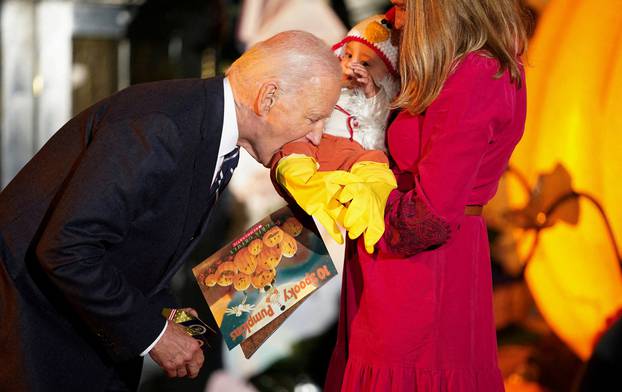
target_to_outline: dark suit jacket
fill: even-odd
[[[220,141],[223,118],[223,96],[222,77],[208,80],[184,80],[159,82],[130,87],[94,105],[63,126],[0,194],[0,390],[98,391],[104,389],[111,378],[122,378],[130,384],[137,383],[140,369],[139,354],[160,334],[165,322],[160,314],[162,307],[174,305],[167,289],[168,282],[192,247],[194,238],[205,226],[206,217],[211,207],[209,193]]]

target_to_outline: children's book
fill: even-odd
[[[193,272],[229,350],[241,344],[246,357],[250,357],[259,347],[304,299],[338,274],[326,247],[314,223],[307,215],[295,212],[287,206],[264,218],[224,247],[193,268]]]

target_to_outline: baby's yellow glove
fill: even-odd
[[[381,238],[385,230],[384,219],[384,212],[387,200],[391,191],[397,188],[396,179],[387,164],[367,161],[354,164],[349,172],[357,179],[354,182],[351,177],[346,179],[350,183],[342,183],[344,186],[337,199],[342,203],[349,203],[347,210],[340,221],[348,232],[349,237],[353,239],[363,234],[366,251],[371,254],[374,250],[374,246]]]
[[[337,201],[336,197],[342,187],[341,183],[347,183],[352,175],[348,172],[339,170],[323,172],[318,172],[315,159],[301,154],[292,154],[281,159],[278,163],[276,169],[276,179],[289,193],[303,210],[315,218],[325,227],[328,232],[339,244],[343,244],[343,238],[335,219],[339,216],[343,216],[344,206]]]

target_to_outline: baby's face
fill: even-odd
[[[381,58],[377,55],[375,51],[363,43],[355,41],[352,41],[345,44],[343,55],[341,58],[342,75],[342,86],[348,88],[352,88],[356,86],[355,80],[356,78],[351,68],[351,64],[358,63],[365,67],[373,79],[377,84],[388,75],[388,70]]]

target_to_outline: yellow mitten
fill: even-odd
[[[292,154],[281,159],[278,163],[276,169],[276,179],[289,193],[303,210],[318,220],[338,243],[343,243],[343,239],[334,217],[342,214],[343,206],[335,199],[342,187],[341,183],[351,182],[347,179],[353,175],[342,170],[322,172],[318,172],[315,159],[301,154]]]
[[[384,232],[384,213],[386,202],[391,191],[397,188],[396,179],[387,164],[367,161],[355,163],[349,172],[359,181],[353,182],[352,178],[348,178],[349,183],[345,183],[342,191],[338,196],[338,200],[342,203],[348,203],[347,210],[343,216],[343,224],[352,240],[363,234],[366,251],[373,254],[374,246],[380,239]]]

